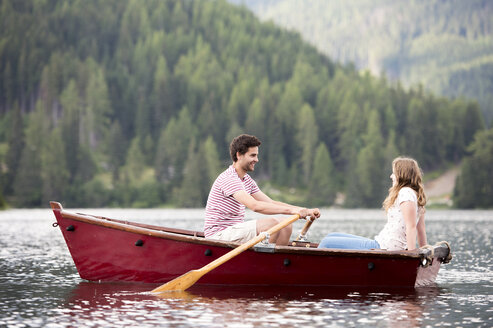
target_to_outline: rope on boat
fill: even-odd
[[[447,256],[445,258],[441,259],[441,262],[446,264],[447,263],[448,263],[452,260],[453,256],[451,250],[450,244],[446,241],[441,241],[437,243],[436,242],[435,246],[439,246],[446,245],[449,251]]]
[[[432,246],[427,244],[423,246],[419,249],[424,250],[429,250],[429,251],[428,255],[422,254],[421,264],[424,268],[425,267],[429,266],[432,262],[434,255],[435,248],[445,245],[448,249],[449,251],[446,257],[442,258],[439,258],[440,261],[445,264],[450,262],[453,256],[452,255],[450,244],[446,241],[441,241],[436,243],[436,244]]]
[[[425,256],[424,254],[422,255],[421,264],[424,267],[428,267],[432,262],[434,255],[434,247],[428,244],[423,246],[419,249],[425,250],[429,250],[430,252],[429,254]]]

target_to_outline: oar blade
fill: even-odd
[[[204,273],[199,270],[192,270],[172,280],[167,283],[160,286],[152,291],[152,293],[159,293],[175,291],[183,291],[187,289],[203,276]]]

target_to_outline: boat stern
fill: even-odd
[[[422,287],[431,285],[435,283],[440,267],[442,263],[449,263],[452,258],[451,248],[448,242],[442,242],[444,241],[438,243],[433,246],[428,245],[423,247],[419,249],[419,254],[421,258],[416,278],[415,287]]]

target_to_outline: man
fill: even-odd
[[[211,189],[206,206],[204,232],[206,238],[231,241],[243,243],[253,238],[260,233],[269,229],[284,219],[271,217],[248,221],[244,221],[245,207],[259,213],[270,215],[274,214],[291,215],[298,214],[303,218],[310,216],[317,219],[321,214],[318,208],[308,209],[272,200],[260,190],[256,183],[247,173],[254,170],[255,164],[259,161],[258,157],[260,142],[255,136],[243,134],[233,139],[230,146],[230,155],[234,163],[217,177]],[[270,236],[269,242],[279,245],[288,245],[292,231],[292,224]]]

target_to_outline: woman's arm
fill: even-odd
[[[423,206],[419,212],[419,220],[417,226],[417,234],[419,248],[425,245],[427,245],[427,238],[425,226],[425,214],[426,210]]]
[[[416,215],[417,217],[416,208],[416,203],[409,201],[405,201],[400,204],[400,209],[404,219],[406,231],[406,235],[407,247],[408,250],[414,250],[416,247],[417,230],[416,225]]]

